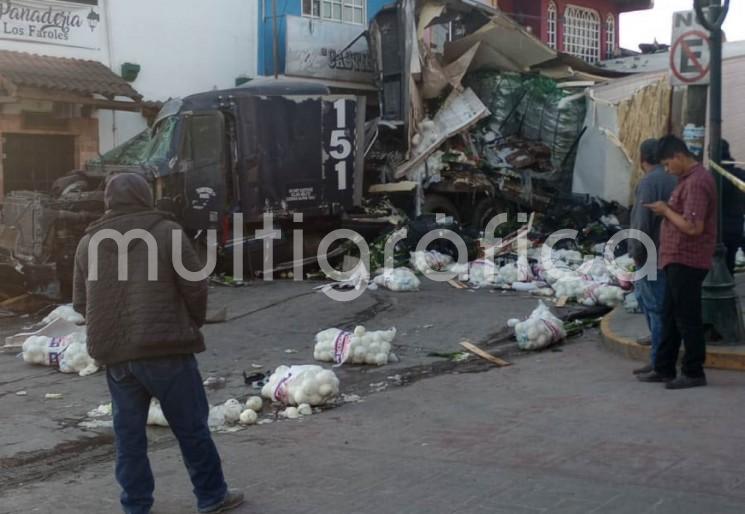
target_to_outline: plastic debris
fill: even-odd
[[[301,366],[282,366],[278,367],[262,390],[262,396],[267,399],[280,402],[286,405],[296,405],[307,403],[312,406],[324,405],[339,394],[339,381],[333,371],[324,369],[320,366],[309,365]]]
[[[50,400],[58,400],[63,398],[63,395],[58,393],[49,393],[45,394],[45,399]]]
[[[376,365],[381,366],[388,363],[393,341],[396,335],[396,328],[385,331],[368,332],[363,326],[357,326],[353,332],[347,332],[337,329],[330,329],[319,332],[316,336],[316,344],[314,350],[314,359],[323,362],[333,362],[339,365],[346,363]]]

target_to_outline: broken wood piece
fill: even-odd
[[[512,364],[483,350],[472,343],[468,341],[464,341],[459,344],[470,352],[500,367],[504,367],[511,366]]]
[[[558,307],[565,307],[569,299],[567,296],[562,296],[557,300],[556,305]]]
[[[456,280],[448,280],[448,284],[457,289],[466,289],[469,287],[467,286],[461,282]]]

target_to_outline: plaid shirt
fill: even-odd
[[[671,209],[681,215],[690,222],[703,221],[704,225],[704,232],[698,236],[691,236],[682,232],[670,221],[666,219],[662,222],[660,257],[662,269],[671,264],[680,264],[694,268],[707,269],[711,267],[717,239],[717,192],[715,182],[709,171],[699,163],[686,175],[679,179],[679,183],[668,202]]]

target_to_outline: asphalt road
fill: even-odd
[[[350,328],[359,323],[375,330],[397,326],[396,352],[402,361],[382,368],[343,367],[338,371],[344,393],[361,395],[362,402],[352,402],[299,421],[282,421],[216,436],[232,486],[246,490],[250,502],[241,512],[283,513],[556,512],[651,512],[700,513],[745,511],[745,465],[740,452],[744,414],[738,407],[745,375],[713,372],[709,389],[675,393],[634,381],[629,372],[636,364],[600,350],[594,330],[551,352],[519,356],[504,335],[506,319],[528,315],[537,302],[533,297],[485,290],[470,292],[427,282],[420,293],[369,292],[353,303],[336,303],[314,292],[310,283],[258,283],[241,289],[213,288],[210,311],[227,308],[230,321],[205,327],[209,350],[198,358],[204,375],[227,378],[226,388],[208,393],[212,403],[254,394],[243,382],[243,371],[312,361],[313,335],[328,327]],[[107,429],[83,429],[78,426],[86,412],[109,400],[102,374],[81,378],[27,365],[12,355],[0,355],[0,474],[0,513],[117,512],[117,488],[113,479],[111,435]],[[167,429],[151,430],[151,449],[157,484],[156,513],[192,512],[191,488],[176,447]],[[475,358],[458,366],[428,353],[457,351],[462,339],[469,339],[513,361],[513,367],[496,369]],[[1,320],[0,336],[19,328]],[[62,400],[43,400],[49,392],[63,394]]]

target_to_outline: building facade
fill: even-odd
[[[619,52],[620,13],[652,8],[653,4],[652,0],[498,0],[499,8],[510,15],[519,23],[525,26],[549,46],[559,51],[575,56],[593,64],[602,60],[614,57]]]
[[[361,37],[367,31],[369,23],[384,6],[391,4],[391,0],[288,0],[281,2],[270,0],[259,0],[260,31],[258,53],[258,67],[260,75],[271,75],[276,74],[335,82],[340,84],[366,82],[372,71],[366,44]]]
[[[221,0],[218,8],[214,3],[188,0],[0,0],[0,121],[0,196],[9,190],[2,185],[5,174],[18,175],[12,168],[43,169],[45,180],[19,181],[30,188],[35,182],[46,185],[57,174],[83,165],[85,161],[122,143],[147,127],[146,113],[152,115],[160,103],[170,98],[212,89],[233,87],[238,77],[257,75],[258,2],[247,0]],[[57,165],[49,172],[50,162],[25,162],[30,158],[28,148],[37,148]]]

